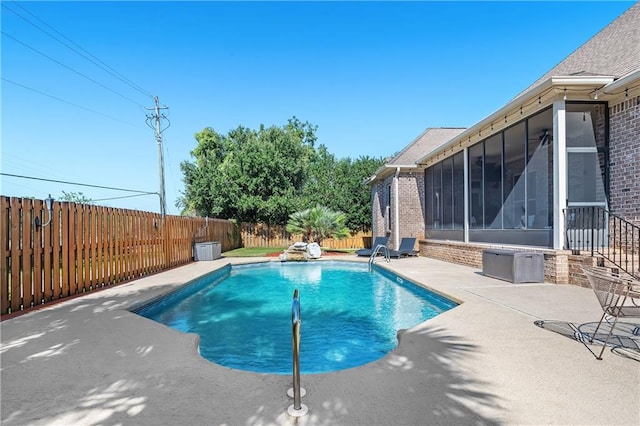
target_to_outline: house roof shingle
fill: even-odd
[[[425,152],[430,152],[445,144],[456,136],[463,132],[466,128],[428,128],[391,159],[387,160],[372,176],[365,181],[370,184],[375,181],[383,179],[392,174],[397,167],[405,169],[417,168],[416,161],[421,158]]]
[[[427,128],[424,132],[415,139],[394,157],[386,163],[387,167],[414,165],[417,160],[421,158],[424,154],[432,151],[450,140],[465,130],[465,128]]]
[[[521,93],[525,93],[553,76],[565,76],[588,75],[611,76],[618,78],[640,69],[640,2],[637,2],[621,15],[554,67],[542,76]]]

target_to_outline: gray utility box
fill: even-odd
[[[542,253],[494,249],[483,250],[482,257],[483,275],[515,283],[540,282],[544,282],[544,258]]]
[[[208,261],[215,260],[221,258],[221,244],[218,242],[205,242],[201,243],[195,243],[194,248],[194,261]]]

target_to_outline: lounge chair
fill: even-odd
[[[417,256],[419,252],[414,250],[416,239],[417,238],[412,237],[408,238],[402,238],[400,245],[398,250],[389,250],[389,256],[392,257],[399,258],[403,256]]]
[[[594,268],[582,267],[583,270],[586,275],[593,290],[603,310],[603,314],[595,330],[591,336],[590,341],[592,343],[606,315],[614,317],[614,320],[605,339],[603,341],[603,347],[597,359],[600,360],[609,340],[612,335],[619,317],[630,318],[640,318],[640,282],[631,278],[626,278],[603,268]],[[596,339],[602,341],[602,338]]]
[[[371,249],[360,249],[355,252],[357,256],[359,256],[370,257],[373,253],[374,250],[380,245],[386,246],[388,242],[389,237],[384,236],[386,237],[375,237],[372,245]]]

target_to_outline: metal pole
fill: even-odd
[[[297,289],[295,289],[293,294],[292,311],[292,335],[293,357],[293,383],[294,405],[294,410],[301,410],[300,383],[299,347],[300,343],[300,303]]]
[[[294,404],[290,405],[287,410],[288,414],[294,417],[301,417],[307,414],[309,410],[307,406],[301,403],[301,398],[305,393],[305,389],[300,387],[300,367],[299,358],[300,336],[300,324],[301,320],[300,315],[300,303],[297,289],[295,289],[293,294],[292,311],[292,330],[293,362],[293,387],[286,393],[294,399]]]
[[[158,149],[159,170],[160,192],[160,212],[163,219],[166,213],[165,183],[164,171],[163,148],[163,144],[160,123],[159,101],[158,96],[154,97],[155,105],[155,119],[156,137]]]
[[[160,212],[163,219],[164,219],[166,212],[165,179],[164,174],[163,143],[162,132],[168,128],[170,124],[163,129],[161,125],[161,119],[167,119],[165,116],[160,114],[160,109],[169,109],[165,106],[160,108],[158,96],[154,96],[154,107],[144,109],[153,110],[153,114],[147,116],[147,125],[155,130],[155,134],[158,150],[159,174],[160,188],[159,192],[160,202]]]

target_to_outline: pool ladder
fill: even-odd
[[[389,251],[386,245],[385,245],[380,244],[376,246],[371,255],[368,262],[370,268],[375,262],[376,256],[379,254],[380,250],[383,250],[386,262],[389,263],[390,261]]]
[[[293,365],[293,372],[292,377],[293,385],[291,389],[290,389],[294,402],[287,410],[288,414],[294,417],[302,417],[308,413],[308,407],[304,404],[301,403],[301,398],[307,392],[300,385],[300,362],[299,358],[300,340],[300,325],[301,321],[300,310],[300,305],[298,289],[294,290],[292,305],[292,333]]]

